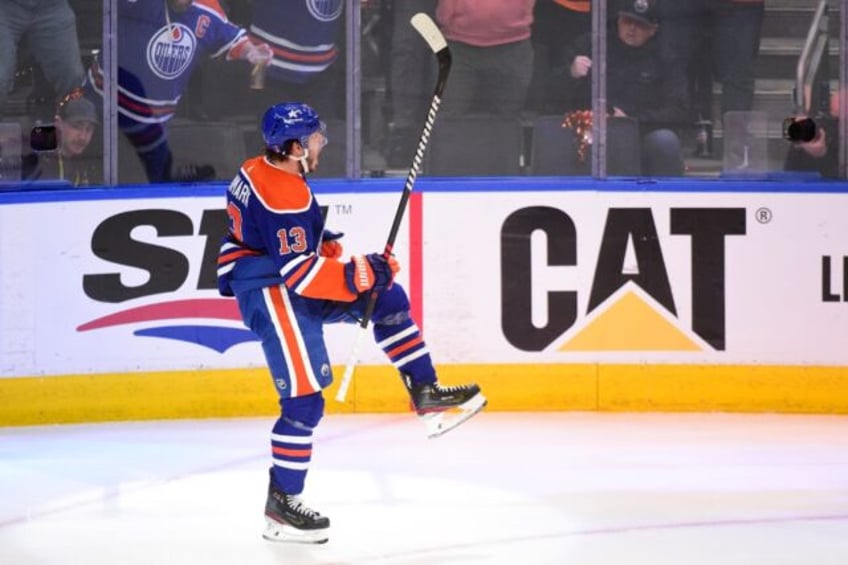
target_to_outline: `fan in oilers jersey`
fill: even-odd
[[[426,343],[409,310],[409,300],[403,288],[393,280],[399,268],[395,258],[376,253],[355,256],[342,262],[341,234],[325,230],[321,209],[304,176],[318,167],[321,152],[327,141],[324,124],[310,106],[300,103],[280,103],[269,108],[263,116],[262,129],[266,153],[246,161],[226,192],[229,229],[218,259],[218,288],[223,295],[236,297],[245,324],[259,337],[280,400],[281,414],[271,433],[272,464],[265,512],[267,524],[266,540],[322,543],[328,540],[329,519],[304,505],[300,499],[311,457],[313,432],[324,414],[323,390],[332,383],[331,366],[323,336],[324,323],[356,323],[363,315],[371,293],[378,293],[372,319],[374,339],[400,373],[417,413],[424,418],[444,417],[451,408],[464,413],[445,429],[451,429],[483,408],[486,402],[477,385],[440,386]]]
[[[173,116],[193,70],[203,56],[225,56],[227,60],[245,60],[253,64],[269,65],[272,57],[271,47],[264,43],[253,44],[247,37],[246,31],[228,21],[217,0],[117,0],[120,33],[118,37],[118,125],[138,152],[150,182],[168,182],[171,178],[172,158],[164,126]],[[99,53],[88,72],[86,88],[103,96],[103,75]]]
[[[306,83],[332,65],[338,56],[337,40],[343,24],[341,16],[344,5],[344,0],[301,0],[285,2],[278,0],[255,0],[252,4],[252,22],[247,33],[255,40],[267,42],[273,50],[273,59],[268,70],[268,77],[289,83],[300,84]]]
[[[308,99],[313,107],[319,110],[324,118],[335,119],[343,118],[345,111],[345,64],[335,64],[340,57],[340,47],[344,40],[344,20],[343,13],[345,0],[254,0],[251,4],[251,22],[247,32],[253,41],[269,43],[274,56],[267,70],[267,78],[271,87],[263,90],[251,90],[251,103],[264,108],[280,100],[280,92],[298,92],[301,99]]]

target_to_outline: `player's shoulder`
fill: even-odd
[[[264,156],[260,156],[246,160],[241,169],[240,174],[250,185],[254,194],[267,210],[277,213],[296,213],[303,212],[309,209],[313,199],[311,191],[302,176],[289,173],[271,165]]]
[[[222,21],[228,21],[226,13],[218,0],[194,0],[192,4],[191,8],[203,13],[211,15]]]

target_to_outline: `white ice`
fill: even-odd
[[[313,462],[303,500],[332,519],[330,542],[316,546],[270,543],[261,538],[270,451],[268,440],[273,418],[75,425],[0,429],[0,565],[260,564],[614,564],[733,565],[786,564],[845,565],[848,561],[848,416],[564,413],[483,413],[440,439],[426,440],[423,427],[411,414],[327,416],[316,433]]]

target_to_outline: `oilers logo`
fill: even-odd
[[[196,50],[196,38],[189,28],[183,24],[177,23],[162,28],[151,38],[147,48],[147,63],[154,74],[161,78],[170,80],[179,77],[190,65]]]
[[[343,6],[343,0],[306,0],[307,7],[311,15],[317,20],[327,22],[332,21],[337,19],[341,13]]]

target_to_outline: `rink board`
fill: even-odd
[[[621,411],[833,413],[848,413],[848,377],[843,367],[785,367],[674,365],[558,365],[539,364],[533,365],[442,365],[438,370],[444,383],[479,382],[489,400],[488,411]],[[11,378],[0,382],[0,425],[7,425],[250,416],[273,416],[278,413],[277,399],[266,371],[258,369],[82,375],[55,377]],[[409,411],[409,402],[394,370],[387,366],[360,366],[344,403],[334,401],[337,382],[327,390],[327,413],[380,413]],[[333,367],[339,376],[344,367]]]
[[[842,183],[592,181],[568,179],[419,179],[394,250],[404,268],[397,280],[409,290],[413,309],[445,383],[474,380],[484,386],[492,410],[708,410],[848,413],[848,226],[844,220],[848,186]],[[278,409],[259,345],[242,326],[234,302],[217,296],[213,262],[225,215],[222,207],[224,183],[207,186],[0,194],[0,425],[80,421],[272,414]],[[313,182],[331,228],[343,231],[346,253],[378,251],[384,245],[404,179]],[[397,376],[374,345],[363,348],[348,403],[328,402],[328,411],[387,412],[408,409]],[[354,340],[355,326],[332,326],[326,332],[331,359],[344,364]]]

